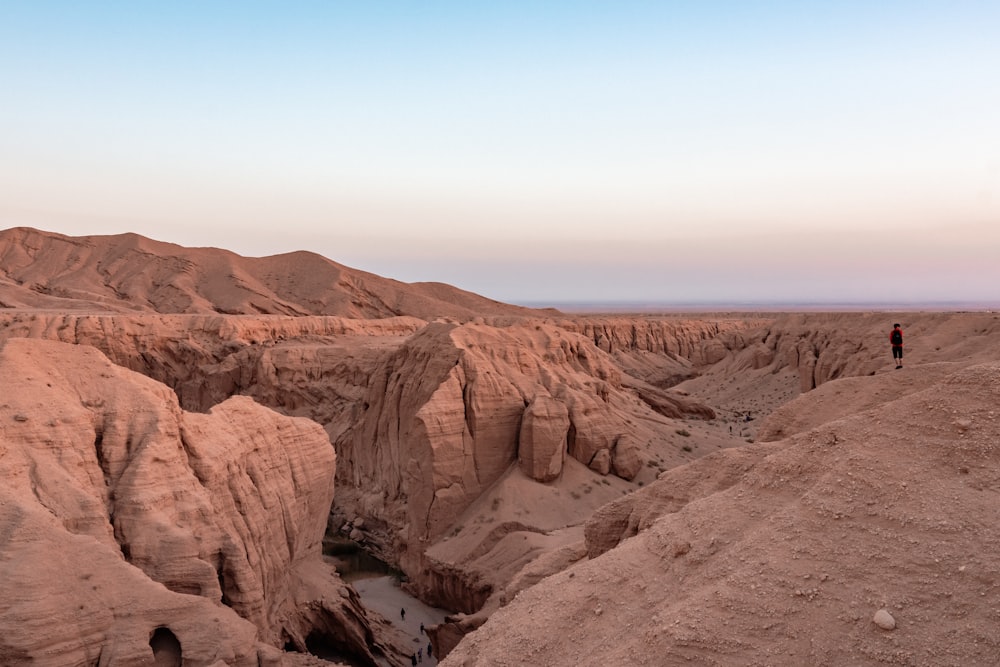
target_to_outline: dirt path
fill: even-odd
[[[449,612],[429,606],[399,588],[391,576],[379,577],[355,580],[352,584],[359,594],[365,606],[379,613],[392,622],[395,627],[412,637],[412,650],[415,654],[419,649],[423,649],[422,660],[417,664],[433,666],[437,664],[437,658],[427,656],[428,637],[420,632],[421,623],[425,626],[441,623]],[[405,611],[405,618],[401,618],[401,609]]]

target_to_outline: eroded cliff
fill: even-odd
[[[0,653],[5,664],[30,660],[37,664],[140,664],[153,658],[150,637],[161,627],[177,638],[185,664],[208,665],[220,660],[231,665],[279,664],[286,644],[306,651],[308,638],[318,632],[348,655],[374,664],[378,647],[357,597],[321,562],[320,545],[332,496],[335,455],[321,427],[311,421],[284,417],[243,397],[232,398],[205,414],[184,413],[167,386],[118,367],[93,348],[44,341],[13,339],[0,347],[0,467],[4,479],[0,571]]]

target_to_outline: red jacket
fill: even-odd
[[[902,338],[903,334],[902,329],[894,329],[890,332],[889,337],[890,342],[892,343],[893,334],[898,331],[900,335],[900,343],[898,344],[893,343],[893,347],[902,347]]]

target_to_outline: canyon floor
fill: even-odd
[[[1000,665],[1000,555],[998,447],[1000,443],[1000,316],[987,312],[647,314],[572,314],[508,306],[440,284],[407,285],[350,269],[308,253],[249,259],[214,249],[189,249],[135,237],[68,237],[17,228],[0,232],[0,465],[6,477],[0,504],[0,657],[2,664],[321,665],[408,665],[414,630],[362,602],[321,555],[323,536],[349,538],[399,571],[405,590],[431,606],[452,611],[445,619],[427,616],[426,635],[442,665]],[[896,321],[905,329],[904,369],[894,368],[887,333]]]

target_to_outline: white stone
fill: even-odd
[[[894,630],[896,626],[895,618],[884,608],[878,610],[874,615],[873,622],[879,627],[885,630]]]

